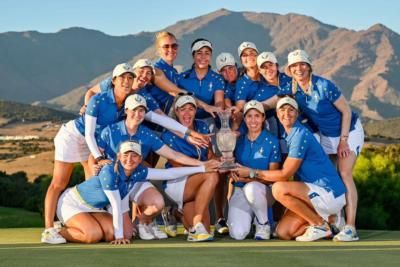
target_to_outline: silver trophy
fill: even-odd
[[[236,137],[235,133],[231,130],[229,126],[229,122],[230,112],[228,111],[223,111],[218,113],[221,123],[221,129],[217,132],[216,137],[217,145],[222,155],[224,161],[220,168],[223,169],[232,169],[236,167],[233,155],[233,152],[235,148],[236,142]]]

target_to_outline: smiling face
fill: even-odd
[[[167,35],[164,37],[160,38],[157,43],[157,50],[160,57],[166,62],[171,65],[172,65],[175,60],[177,56],[179,46],[176,39],[171,36]]]
[[[298,115],[298,110],[296,109],[292,106],[288,104],[286,104],[277,109],[277,116],[279,120],[284,127],[285,129],[290,128],[294,125],[297,119]]]
[[[126,173],[132,173],[142,161],[142,157],[138,154],[137,153],[132,151],[128,151],[128,152],[118,154],[118,157]]]
[[[193,104],[188,103],[180,107],[176,108],[175,111],[176,116],[178,121],[183,125],[187,127],[192,127],[193,125],[193,121],[194,121],[197,109],[196,108]]]
[[[117,92],[123,93],[123,94],[127,95],[131,92],[134,79],[133,75],[131,73],[127,72],[128,73],[123,73],[122,75],[115,77],[112,80],[112,82],[114,86],[114,90]]]
[[[266,81],[267,80],[270,83],[275,82],[277,78],[278,72],[278,64],[270,62],[271,61],[266,61],[260,66],[259,70],[262,75]]]
[[[196,68],[203,69],[208,69],[209,65],[211,64],[212,52],[210,48],[205,46],[198,50],[194,52],[193,57],[194,63],[196,67]]]
[[[145,66],[147,67],[136,68],[134,71],[136,75],[135,82],[138,88],[141,88],[145,86],[150,82],[153,77],[153,69],[150,67]]]
[[[295,63],[289,66],[289,71],[293,78],[298,82],[306,82],[309,80],[311,72],[311,68],[309,64],[305,62],[297,62],[299,63]]]
[[[265,122],[265,117],[262,113],[255,109],[249,109],[251,110],[247,111],[244,117],[244,120],[250,134],[251,133],[258,133],[262,131],[264,120]]]
[[[257,51],[251,48],[247,48],[243,50],[240,57],[242,65],[247,69],[257,67],[257,58],[258,54]]]
[[[220,73],[223,77],[225,81],[229,83],[233,83],[237,80],[238,72],[236,66],[229,65],[224,67],[223,67],[220,72]]]
[[[146,113],[146,109],[142,106],[140,106],[132,110],[128,109],[125,109],[125,110],[126,116],[127,114],[126,121],[129,123],[127,124],[140,125],[143,121]]]

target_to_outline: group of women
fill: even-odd
[[[116,244],[127,244],[138,230],[139,237],[146,240],[167,238],[166,233],[160,230],[154,219],[165,208],[164,197],[149,180],[162,180],[164,195],[177,206],[177,214],[188,233],[187,241],[209,241],[214,238],[209,213],[209,204],[214,199],[216,219],[215,230],[221,234],[229,233],[232,238],[239,240],[246,238],[254,227],[254,239],[267,241],[274,232],[278,238],[311,241],[333,236],[333,241],[357,241],[358,237],[355,227],[357,203],[357,192],[352,176],[352,170],[363,145],[363,131],[359,118],[351,110],[341,91],[330,81],[313,73],[312,63],[304,50],[289,52],[285,73],[280,72],[277,59],[272,52],[259,52],[254,43],[246,41],[238,46],[239,67],[233,55],[225,52],[216,57],[216,72],[211,69],[213,46],[210,41],[202,38],[195,40],[190,47],[194,64],[186,71],[178,73],[173,65],[180,47],[176,38],[171,32],[159,32],[156,37],[155,45],[160,58],[154,65],[149,59],[140,59],[132,67],[126,63],[116,65],[111,76],[87,91],[80,117],[63,125],[55,138],[55,158],[53,178],[45,199],[45,229],[41,236],[44,243],[59,244],[67,241],[91,243],[103,240]],[[235,152],[237,167],[228,171],[218,169],[223,159],[215,143],[216,114],[225,110],[231,113],[231,126],[238,134]],[[66,190],[75,162],[82,162],[87,180]],[[164,169],[156,169],[150,158],[154,153],[168,160]],[[279,203],[286,209],[280,219],[271,212],[273,203]],[[227,221],[223,214],[228,200]],[[337,154],[337,164],[329,160]],[[62,224],[54,224],[55,214]],[[170,237],[177,233],[166,231]],[[346,219],[344,223],[343,212],[344,207]]]

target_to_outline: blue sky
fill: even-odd
[[[189,1],[167,0],[149,0],[145,1],[125,0],[108,1],[104,0],[0,0],[0,32],[35,30],[42,32],[56,32],[61,29],[76,26],[99,30],[111,35],[120,35],[133,34],[143,31],[156,31],[182,20],[206,14],[221,8],[225,8],[234,11],[270,12],[279,14],[296,13],[311,16],[325,23],[356,30],[366,29],[377,23],[381,23],[400,34],[400,0],[337,0],[333,1],[313,0],[289,0],[285,1],[255,0],[193,0]]]

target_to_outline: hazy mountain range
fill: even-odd
[[[354,31],[325,24],[311,17],[295,14],[280,15],[271,13],[233,12],[222,9],[206,15],[178,22],[164,29],[176,33],[180,46],[180,52],[175,65],[190,67],[192,61],[189,44],[196,38],[203,37],[210,40],[214,47],[214,58],[221,52],[230,52],[237,58],[237,46],[245,40],[255,42],[260,51],[273,51],[277,56],[282,68],[286,64],[288,52],[298,48],[305,49],[311,56],[314,73],[330,78],[338,84],[351,104],[366,118],[380,119],[400,116],[400,35],[380,24],[376,24],[366,30]],[[9,32],[0,34],[0,99],[31,103],[37,101],[41,104],[50,105],[59,108],[76,111],[82,103],[82,97],[87,87],[106,77],[117,63],[128,61],[132,63],[139,58],[147,57],[157,59],[153,42],[153,31],[120,37],[109,36],[98,31],[76,28],[71,28],[50,34],[34,32]]]

